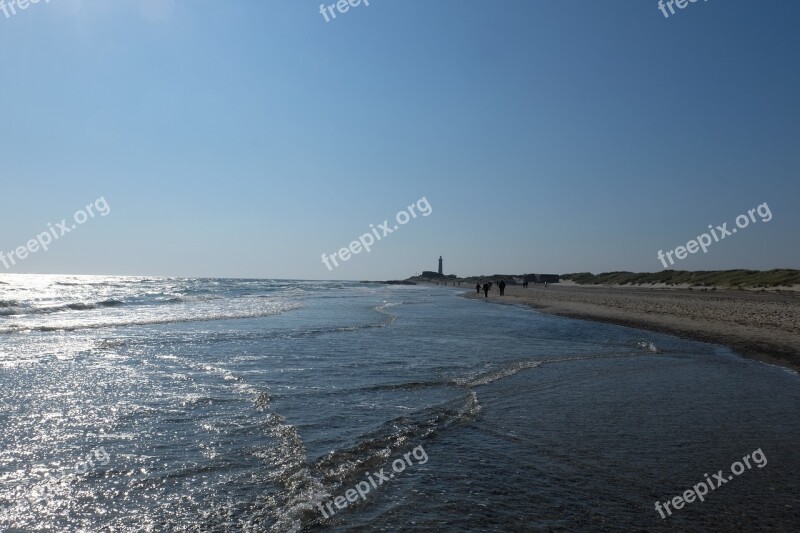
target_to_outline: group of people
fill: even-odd
[[[528,287],[529,282],[526,280],[525,280],[522,285],[524,289],[527,289]],[[547,288],[547,283],[545,280],[544,285],[544,287]]]
[[[476,285],[476,291],[479,295],[482,289],[484,293],[488,299],[488,293],[491,289],[493,284],[492,282],[486,282],[481,286],[479,281]],[[501,296],[503,296],[506,284],[502,279],[498,284],[498,288]]]
[[[492,288],[494,282],[484,282],[481,286],[481,282],[477,282],[475,288],[479,295],[482,290],[488,299],[488,293]],[[506,284],[504,280],[500,280],[497,285],[501,296],[503,296],[505,290]],[[524,280],[521,286],[525,289],[527,289],[529,284],[528,280]],[[548,284],[545,280],[544,284],[544,288],[547,288]]]

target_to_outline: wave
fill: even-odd
[[[214,295],[202,295],[192,296],[163,293],[155,295],[151,294],[134,296],[123,299],[111,298],[94,302],[72,302],[55,305],[47,305],[38,307],[34,305],[16,300],[0,300],[0,316],[23,315],[44,315],[56,313],[88,311],[125,306],[144,308],[152,308],[167,305],[181,304],[185,303],[190,305],[196,302],[203,303],[213,301],[226,300],[222,297]],[[129,325],[139,325],[139,321]],[[153,322],[148,321],[140,324],[148,324]],[[236,301],[237,297],[230,300]],[[259,315],[253,313],[253,317]]]
[[[119,287],[124,285],[110,281],[92,281],[78,282],[60,281],[56,281],[51,284],[57,286],[65,286],[70,287],[74,286],[85,287]]]
[[[413,414],[402,416],[385,423],[374,432],[362,436],[360,442],[351,447],[330,452],[316,461],[312,466],[321,479],[336,486],[347,485],[349,480],[358,477],[364,472],[379,466],[385,466],[385,460],[413,442],[431,437],[452,425],[473,420],[481,409],[475,391],[468,391],[466,395],[437,406],[424,409]]]
[[[545,364],[588,360],[622,358],[642,356],[648,353],[662,353],[652,342],[647,341],[637,342],[637,347],[642,349],[620,352],[612,352],[590,355],[586,354],[564,355],[559,357],[547,359],[524,359],[507,362],[492,370],[476,372],[466,376],[429,381],[418,381],[369,385],[357,389],[358,391],[367,393],[376,392],[410,390],[450,386],[471,388],[489,384],[498,380],[512,376],[524,370],[536,368]],[[343,389],[332,392],[331,394],[350,394],[351,390]]]
[[[379,323],[367,324],[352,326],[344,326],[321,328],[308,329],[286,333],[279,333],[271,336],[282,338],[297,338],[301,337],[322,335],[330,333],[342,333],[353,332],[366,329],[385,327],[387,324],[383,322]]]
[[[652,342],[644,341],[637,343],[639,350],[604,353],[592,355],[570,355],[548,359],[529,359],[514,361],[503,365],[498,369],[464,378],[455,378],[452,383],[460,386],[473,387],[484,385],[516,374],[525,369],[536,368],[542,365],[566,362],[588,360],[622,358],[642,356],[647,353],[660,353],[658,349]]]
[[[350,486],[357,480],[363,480],[369,472],[386,466],[387,460],[414,443],[430,437],[455,424],[473,420],[481,409],[474,391],[470,391],[462,398],[409,415],[393,419],[370,433],[361,436],[358,443],[348,448],[333,451],[313,462],[308,461],[303,444],[296,428],[279,415],[270,414],[267,424],[267,432],[276,439],[276,445],[256,454],[268,462],[273,472],[270,480],[280,485],[282,490],[265,498],[264,507],[255,512],[247,521],[248,526],[264,527],[269,523],[271,531],[301,531],[313,526],[324,526],[328,521],[318,514],[317,505],[327,500],[344,486]]]
[[[384,302],[384,303],[374,308],[374,310],[385,315],[387,317],[386,322],[374,327],[381,327],[386,326],[391,324],[395,321],[397,317],[385,310],[387,309],[385,308],[401,305],[399,302],[395,303],[388,302]]]
[[[257,334],[261,338],[269,338],[292,339],[306,337],[310,337],[334,333],[346,333],[359,331],[365,329],[378,328],[382,328],[392,324],[397,317],[386,311],[384,308],[400,304],[394,303],[385,303],[374,308],[374,310],[385,315],[387,319],[379,322],[348,326],[339,326],[321,327],[288,332],[272,332],[265,334],[261,332]],[[299,303],[297,307],[302,307]]]
[[[74,303],[68,304],[54,309],[59,310],[63,310],[64,308],[72,310],[89,310],[101,308],[106,307],[114,307],[124,305],[124,302],[114,299],[109,299],[98,302],[92,303]]]
[[[314,460],[308,458],[298,428],[276,413],[269,413],[264,428],[273,441],[272,445],[256,454],[269,465],[269,481],[279,486],[280,490],[261,499],[256,506],[257,510],[244,520],[247,526],[274,531],[299,531],[330,526],[332,522],[318,513],[318,506],[343,490],[366,478],[370,473],[385,467],[391,458],[424,440],[429,439],[455,425],[473,420],[480,414],[481,407],[474,387],[485,385],[542,365],[587,360],[642,356],[657,350],[653,344],[645,341],[630,350],[595,354],[584,353],[554,357],[511,361],[491,370],[453,379],[374,385],[360,390],[376,391],[402,389],[410,390],[428,387],[445,386],[465,387],[465,394],[448,402],[416,411],[389,420],[372,431],[361,435],[350,445],[332,451]],[[256,411],[267,412],[270,405],[269,392],[260,392],[254,399]]]
[[[314,476],[308,463],[304,445],[296,427],[286,421],[284,417],[274,413],[269,413],[265,425],[265,431],[274,440],[275,444],[254,454],[268,465],[270,470],[269,481],[280,486],[282,490],[266,496],[262,506],[247,519],[245,530],[261,530],[265,528],[265,524],[272,523],[270,531],[301,531],[301,523],[299,516],[309,512],[312,504],[330,495],[321,481]],[[265,411],[269,404],[268,393],[261,393],[255,401],[255,406],[258,411]]]
[[[660,353],[659,349],[655,346],[655,344],[649,341],[644,340],[637,343],[637,346],[645,349],[652,353]]]
[[[75,310],[83,310],[96,309],[97,306],[94,304],[88,303],[72,303],[52,309],[52,311],[58,311],[66,309]],[[50,311],[50,309],[44,308],[39,311],[40,312]]]
[[[0,300],[0,316],[7,316],[19,314],[19,302],[15,300]]]
[[[434,386],[459,385],[467,388],[466,395],[461,398],[388,421],[374,431],[361,436],[353,446],[332,451],[313,462],[308,461],[296,427],[277,415],[272,415],[269,428],[272,435],[278,437],[279,445],[263,455],[277,468],[270,479],[280,484],[283,490],[268,499],[268,505],[254,514],[248,523],[262,525],[270,523],[272,531],[300,531],[306,529],[328,526],[330,519],[324,519],[317,510],[317,505],[324,502],[343,488],[367,477],[369,473],[386,466],[388,459],[424,439],[429,439],[453,425],[474,420],[482,410],[473,387],[487,384],[545,364],[594,359],[640,356],[657,350],[654,344],[642,341],[634,351],[606,353],[593,355],[583,354],[547,359],[526,359],[507,363],[495,370],[449,381],[413,382],[398,384],[374,385],[370,390],[406,388],[410,389]],[[269,405],[268,396],[261,395],[255,402],[264,409]]]
[[[73,311],[84,311],[119,306],[124,305],[124,302],[114,299],[110,299],[91,303],[76,302],[52,306],[36,307],[24,304],[14,300],[6,301],[0,301],[0,315],[43,315],[62,312]]]
[[[95,344],[98,349],[104,350],[117,349],[122,347],[125,345],[125,341],[122,339],[111,338],[107,339],[99,339]]]
[[[204,294],[200,295],[176,294],[168,294],[162,294],[157,297],[155,301],[158,303],[178,303],[200,301],[207,301],[220,300],[225,299],[221,296]],[[267,297],[274,298],[274,295],[265,295],[257,297]]]
[[[542,360],[524,360],[508,364],[497,370],[485,373],[469,378],[458,378],[454,380],[454,383],[461,386],[474,387],[488,384],[503,378],[511,376],[523,370],[531,368],[535,368],[543,364]]]
[[[381,384],[364,387],[358,390],[365,392],[377,392],[403,390],[414,390],[418,389],[443,386],[451,384],[450,382],[442,381],[430,381],[428,382],[412,382],[389,384]]]
[[[180,317],[170,316],[139,319],[101,320],[91,323],[47,325],[34,325],[12,324],[6,327],[0,328],[0,334],[8,334],[29,331],[51,332],[56,331],[73,331],[87,329],[95,329],[113,327],[125,327],[194,322],[204,322],[267,317],[301,308],[301,304],[289,304],[279,308],[267,310],[223,313],[208,315],[188,316]]]
[[[231,333],[217,332],[207,338],[209,342],[253,341],[288,340],[340,333],[349,333],[367,329],[385,327],[389,321],[387,321],[349,326],[335,326],[293,330],[262,330],[246,332],[238,331]],[[11,325],[6,332],[0,327],[0,333],[11,333],[12,328],[15,332],[27,329],[22,326],[15,326]],[[301,303],[297,303],[280,312],[295,310],[303,307]],[[408,385],[402,384],[378,386],[377,391],[382,387],[389,389],[395,387],[407,387]],[[95,326],[75,326],[76,329],[98,327],[106,327],[102,325]],[[125,343],[140,343],[135,339],[126,339]],[[131,321],[120,325],[139,325],[139,323]],[[227,317],[212,317],[208,320],[223,320]],[[196,318],[197,321],[206,320],[205,318]],[[183,320],[173,320],[178,323]],[[116,322],[108,326],[115,326]],[[431,383],[431,387],[437,383]],[[241,317],[235,316],[233,318]]]

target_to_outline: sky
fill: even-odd
[[[710,0],[694,2],[665,18],[656,0],[371,0],[325,21],[318,0],[43,0],[0,17],[0,261],[0,272],[37,273],[372,280],[404,278],[436,267],[441,254],[446,274],[545,273],[664,270],[656,252],[673,250],[717,226],[735,227],[736,217],[766,203],[741,230],[669,265],[681,270],[800,268],[800,68],[799,1]],[[343,260],[340,250],[374,229],[383,238]],[[419,202],[431,209],[398,225],[396,214]],[[339,254],[338,267],[326,268],[321,254]],[[391,235],[377,228],[387,220]]]

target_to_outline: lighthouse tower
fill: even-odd
[[[441,255],[439,259],[438,273],[441,275],[443,275],[443,260]]]

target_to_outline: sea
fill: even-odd
[[[798,531],[800,522],[800,377],[793,371],[740,357],[728,348],[630,328],[545,315],[527,307],[463,298],[469,287],[401,286],[356,282],[2,274],[0,286],[0,531],[212,531]]]

